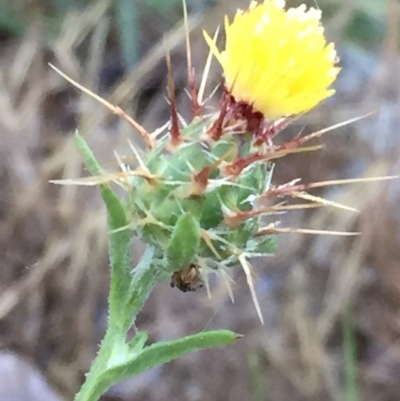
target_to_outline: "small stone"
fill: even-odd
[[[42,374],[32,365],[23,358],[11,352],[0,352],[0,401],[62,401],[62,398],[51,388]]]

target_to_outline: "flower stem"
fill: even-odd
[[[153,289],[164,276],[163,272],[158,270],[153,264],[153,252],[149,248],[143,255],[141,260],[134,270],[133,277],[129,291],[130,296],[126,297],[127,301],[119,315],[124,317],[125,323],[123,327],[114,324],[113,320],[113,315],[109,315],[108,329],[102,342],[101,342],[99,351],[86,377],[85,381],[75,399],[75,401],[97,401],[104,392],[111,386],[122,379],[109,374],[111,370],[124,364],[133,359],[133,353],[126,340],[127,334],[132,325],[137,314],[143,307],[144,303]],[[142,350],[144,343],[138,351],[138,353]]]
[[[112,386],[125,379],[198,350],[235,343],[240,336],[228,330],[222,330],[203,332],[167,342],[161,342],[146,346],[147,334],[139,331],[132,340],[127,341],[127,334],[154,287],[169,276],[180,266],[188,262],[196,252],[200,241],[199,229],[189,213],[182,217],[173,234],[166,255],[161,251],[156,251],[149,245],[132,272],[131,238],[132,234],[125,206],[108,184],[100,184],[100,190],[107,211],[110,265],[110,287],[108,311],[108,327],[104,338],[100,345],[99,351],[81,388],[74,401],[97,401]],[[94,175],[101,175],[103,171],[95,156],[83,138],[77,134],[75,138],[78,147],[82,153],[89,171]]]
[[[85,381],[80,390],[75,397],[73,401],[98,401],[102,395],[107,389],[107,384],[105,383],[102,385],[99,380],[103,371],[105,371],[107,366],[107,362],[111,353],[112,341],[112,337],[110,331],[107,332],[100,346],[100,349],[94,361],[93,362],[89,372],[86,375]]]

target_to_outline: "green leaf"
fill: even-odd
[[[132,266],[131,257],[131,237],[130,230],[126,228],[130,225],[129,224],[123,204],[107,184],[101,184],[100,187],[101,194],[107,210],[109,235],[109,253],[111,268],[111,285],[109,299],[109,325],[121,327],[126,319],[125,302],[131,279],[130,270]],[[75,142],[78,148],[83,155],[86,167],[92,175],[99,175],[103,174],[103,170],[84,138],[77,133],[75,136]]]
[[[148,334],[143,331],[141,331],[136,333],[136,334],[129,343],[128,346],[130,355],[136,355],[140,352],[141,352],[148,338]]]
[[[204,349],[220,346],[228,345],[236,342],[241,336],[229,330],[218,330],[214,331],[203,332],[171,341],[158,343],[152,345],[147,347],[136,357],[121,366],[110,369],[104,372],[100,381],[106,383],[110,386],[128,377],[138,375],[143,372],[169,362],[173,360],[184,356],[190,353]]]
[[[169,264],[169,269],[172,273],[193,262],[196,257],[200,244],[200,235],[201,235],[199,222],[189,213],[187,213],[180,216],[178,219],[167,248],[167,256]]]
[[[144,303],[147,299],[153,289],[159,282],[168,277],[168,275],[162,267],[157,265],[154,255],[154,248],[148,246],[140,261],[133,270],[127,300],[125,307],[126,311],[126,318],[123,327],[126,332],[131,327],[137,315],[142,308]]]

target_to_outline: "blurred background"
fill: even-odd
[[[127,139],[138,140],[137,133],[102,106],[76,90],[48,67],[49,61],[76,80],[128,112],[151,132],[168,120],[164,36],[172,53],[179,108],[184,117],[190,110],[186,87],[186,56],[181,0],[0,0],[0,401],[49,401],[72,400],[89,367],[105,329],[108,283],[108,268],[104,209],[95,188],[51,185],[51,179],[80,177],[86,173],[71,138],[76,128],[86,137],[107,170],[115,171],[114,150],[125,156]],[[280,217],[283,226],[333,230],[360,230],[363,234],[355,238],[282,234],[276,256],[256,262],[257,290],[266,323],[260,326],[243,273],[237,268],[234,287],[235,303],[231,303],[224,284],[214,282],[211,301],[203,291],[185,294],[170,288],[167,282],[155,289],[136,325],[149,333],[151,341],[165,340],[211,328],[229,328],[245,335],[244,339],[231,347],[194,354],[129,380],[111,389],[102,401],[159,401],[163,400],[190,401],[321,401],[399,401],[400,387],[400,180],[387,182],[336,186],[312,193],[360,209],[360,214],[331,208],[291,212]],[[277,163],[274,183],[282,183],[301,176],[305,182],[346,178],[400,174],[399,97],[400,6],[398,0],[318,0],[329,39],[337,43],[343,70],[336,84],[337,95],[285,131],[288,138],[374,111],[376,115],[328,134],[318,142],[327,145],[319,152],[288,156]],[[248,0],[187,0],[193,57],[198,81],[208,55],[201,29],[213,33],[225,14],[232,16],[237,8],[246,8]],[[214,62],[208,83],[207,94],[221,81],[221,71]],[[143,248],[135,243],[135,253],[138,259]]]

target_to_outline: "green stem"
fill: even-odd
[[[153,253],[151,249],[147,249],[138,265],[135,267],[127,301],[123,308],[119,313],[120,316],[125,316],[125,322],[124,327],[113,324],[113,315],[109,314],[109,319],[108,328],[97,355],[86,378],[84,383],[74,401],[97,401],[110,385],[107,375],[104,375],[111,364],[116,365],[126,361],[129,347],[126,342],[127,332],[131,327],[135,317],[142,308],[151,291],[164,276],[152,262]],[[120,363],[115,363],[115,359]]]
[[[107,330],[106,334],[100,346],[99,352],[93,362],[89,371],[86,375],[85,381],[80,390],[75,397],[73,401],[98,401],[107,389],[107,384],[101,385],[100,380],[102,373],[106,370],[109,359],[112,353],[113,341],[117,333],[112,333],[111,330]]]

